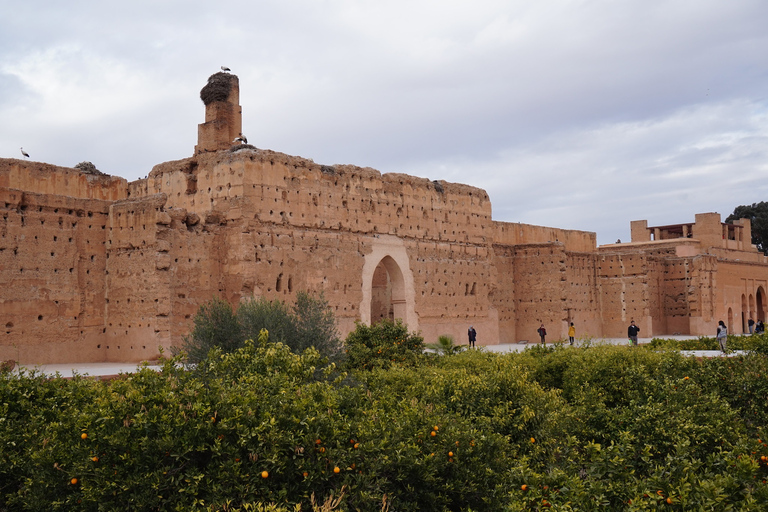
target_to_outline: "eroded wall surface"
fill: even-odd
[[[574,323],[578,338],[623,337],[631,319],[641,327],[641,337],[668,334],[711,334],[718,320],[726,320],[734,333],[744,331],[748,317],[765,320],[768,262],[743,240],[750,228],[747,221],[736,227],[720,224],[718,214],[700,214],[695,224],[654,228],[661,239],[655,241],[646,223],[632,223],[634,243],[596,247],[594,233],[493,221],[488,193],[478,188],[346,165],[328,166],[247,145],[238,145],[222,150],[200,148],[194,157],[157,165],[146,178],[129,183],[119,178],[14,159],[0,160],[0,340],[0,358],[27,363],[149,360],[183,342],[199,306],[217,295],[233,304],[255,296],[292,302],[299,290],[323,292],[335,313],[342,336],[354,329],[355,321],[370,322],[382,316],[400,318],[431,343],[444,333],[465,344],[468,326],[476,327],[479,345],[539,340],[536,330],[543,322],[550,342],[567,338],[568,324]],[[210,128],[211,145],[222,145],[214,134],[229,131]],[[677,230],[686,236],[674,240]]]

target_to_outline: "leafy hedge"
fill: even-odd
[[[767,428],[768,356],[756,353],[734,358],[694,359],[672,351],[656,352],[627,347],[555,348],[536,347],[519,354],[493,354],[478,349],[443,358],[418,354],[419,337],[408,333],[393,323],[375,332],[361,326],[349,340],[345,374],[311,348],[298,355],[281,343],[268,342],[266,331],[230,354],[215,350],[192,371],[168,359],[159,372],[146,369],[113,381],[50,378],[37,374],[0,374],[0,510],[295,510],[313,510],[312,504],[343,496],[337,510],[391,511],[656,510],[756,510],[768,503]]]

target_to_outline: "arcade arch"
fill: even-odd
[[[381,235],[371,241],[371,252],[366,254],[362,274],[362,300],[359,309],[362,323],[370,324],[385,318],[393,320],[401,319],[411,331],[418,331],[418,318],[415,311],[415,296],[413,279],[404,242],[396,237]]]

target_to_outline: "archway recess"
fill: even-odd
[[[756,294],[756,310],[757,318],[755,318],[755,321],[760,320],[764,322],[765,320],[765,292],[762,286],[758,286]]]
[[[359,310],[362,322],[369,324],[385,318],[394,320],[401,319],[411,331],[418,331],[418,318],[415,311],[415,296],[413,279],[404,242],[396,237],[381,235],[370,239],[371,252],[365,255],[362,276],[362,299]]]

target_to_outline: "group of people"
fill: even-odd
[[[765,327],[763,321],[759,319],[756,323],[752,318],[749,318],[748,322],[749,334],[759,334],[765,332]]]
[[[718,342],[721,349],[725,354],[726,350],[727,336],[728,332],[725,323],[721,320],[718,324],[716,336]],[[638,346],[638,336],[640,329],[632,319],[628,328],[628,338],[633,346]],[[761,333],[765,330],[763,321],[759,319],[756,323],[750,318],[748,323],[750,334],[755,333]],[[476,331],[472,325],[468,330],[469,347],[474,349],[477,335]],[[546,345],[546,338],[547,332],[543,322],[537,330],[542,345]],[[572,321],[569,327],[568,334],[570,346],[574,344],[575,332],[575,327]]]

